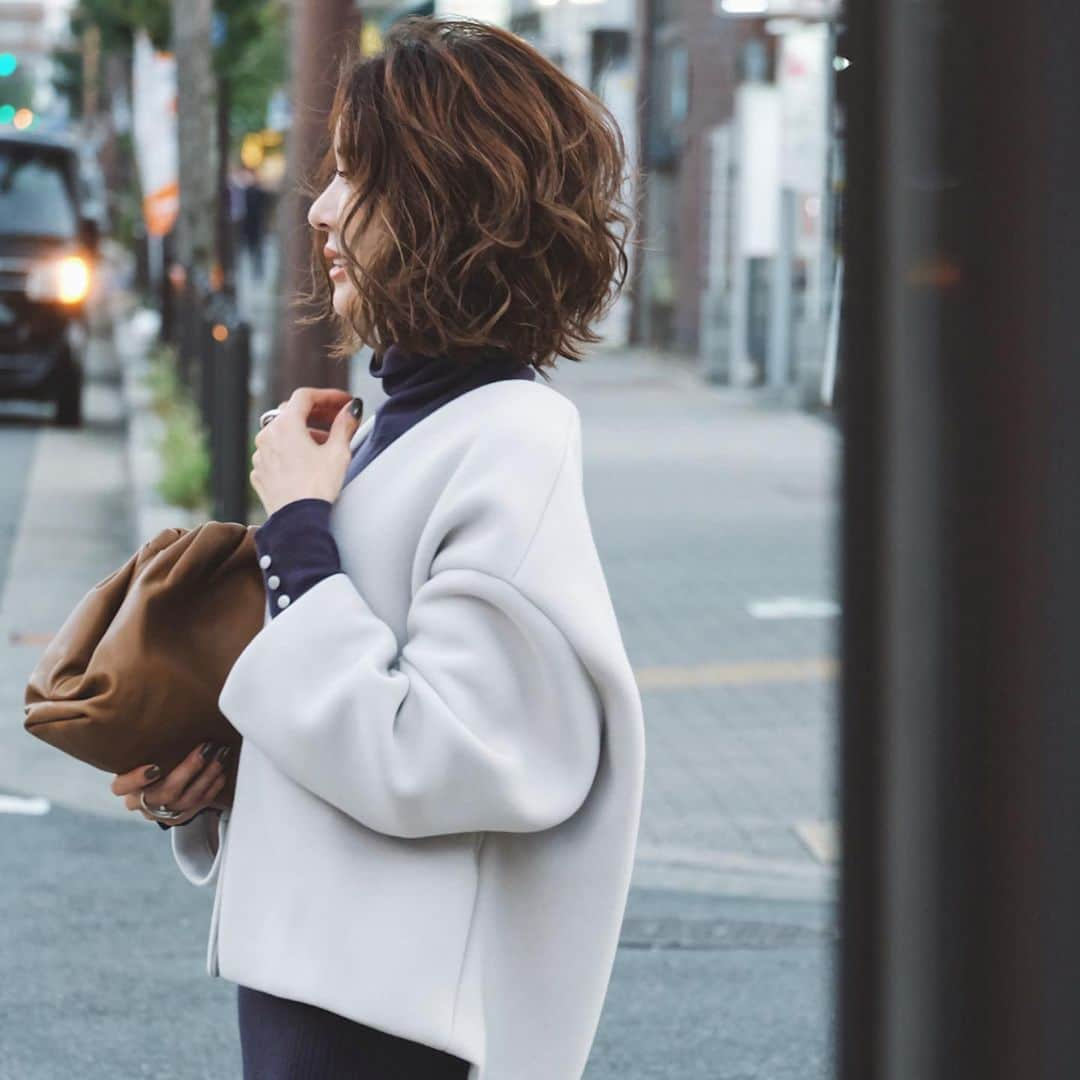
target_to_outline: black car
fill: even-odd
[[[0,398],[56,401],[56,423],[73,428],[81,425],[81,404],[87,331],[86,304],[98,248],[98,226],[82,205],[79,148],[65,137],[4,133],[0,135]]]

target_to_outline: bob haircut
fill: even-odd
[[[328,125],[354,193],[338,230],[338,245],[355,292],[334,352],[343,357],[368,344],[378,355],[393,342],[408,351],[467,363],[502,352],[531,365],[544,377],[558,355],[581,361],[580,345],[603,340],[589,325],[609,310],[627,278],[626,234],[633,220],[622,197],[626,147],[615,118],[597,96],[573,81],[522,39],[496,26],[463,17],[408,16],[392,25],[377,56],[345,60],[339,78]],[[313,246],[317,301],[325,314],[332,312],[330,283],[318,231]],[[362,266],[348,249],[353,228],[362,230],[371,253]],[[332,144],[316,177],[324,186],[337,168]]]

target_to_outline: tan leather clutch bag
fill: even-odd
[[[217,698],[234,661],[265,623],[265,590],[254,541],[255,527],[212,520],[192,529],[167,528],[140,548],[124,565],[94,586],[78,604],[49,643],[30,676],[25,693],[25,729],[61,751],[108,772],[121,773],[156,762],[166,774],[207,738],[233,747],[225,793],[231,802],[242,737],[217,708]]]

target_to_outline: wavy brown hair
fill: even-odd
[[[580,345],[602,340],[590,326],[610,309],[627,278],[632,211],[623,197],[627,149],[617,123],[600,98],[576,83],[521,38],[494,25],[460,17],[408,16],[390,27],[381,54],[344,63],[329,120],[330,144],[315,181],[323,186],[335,171],[334,136],[354,193],[337,234],[355,295],[336,347],[339,356],[368,344],[379,354],[392,342],[409,351],[466,362],[503,351],[543,371],[559,356],[581,361]],[[313,246],[316,292],[323,314],[332,313],[330,284],[317,231]],[[362,266],[344,243],[354,226],[364,231],[376,219],[370,257]]]

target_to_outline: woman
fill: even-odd
[[[113,790],[150,819],[178,813],[170,837],[181,872],[196,885],[216,884],[207,973],[236,981],[245,1078],[459,1078],[471,1080],[573,1080],[583,1073],[608,984],[629,885],[641,807],[644,755],[642,707],[591,534],[582,488],[580,414],[568,398],[535,378],[560,355],[574,360],[623,277],[622,139],[602,105],[515,35],[472,20],[411,17],[392,27],[382,54],[346,68],[331,113],[327,184],[309,211],[334,313],[345,329],[341,353],[368,343],[388,400],[361,428],[344,392],[301,387],[257,437],[251,480],[269,515],[255,535],[268,598],[265,623],[229,672],[218,706],[243,736],[232,806],[220,802],[228,766],[199,750],[164,778],[140,769],[115,779]]]

